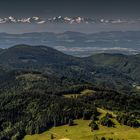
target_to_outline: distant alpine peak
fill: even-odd
[[[31,17],[21,18],[17,18],[13,16],[11,16],[2,18],[0,16],[0,22],[1,24],[6,23],[32,23],[41,24],[46,22],[43,18],[35,16]]]
[[[82,24],[80,23],[89,24],[99,23],[104,24],[116,24],[133,23],[140,23],[140,19],[131,20],[119,19],[108,19],[104,18],[100,19],[95,18],[83,17],[78,16],[74,17],[70,17],[66,16],[64,17],[60,15],[61,16],[57,16],[49,18],[44,18],[37,16],[21,18],[17,18],[13,16],[5,17],[0,17],[0,24],[9,23],[25,23],[32,24],[30,23],[40,24],[53,23],[57,23],[74,24]]]

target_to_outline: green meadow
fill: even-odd
[[[122,125],[121,125],[117,122],[115,118],[114,118],[112,119],[115,124],[115,127],[106,127],[99,124],[99,122],[97,122],[99,126],[99,130],[97,130],[91,131],[91,128],[89,126],[90,120],[74,120],[75,125],[71,126],[66,125],[62,126],[54,127],[47,131],[41,134],[29,135],[25,136],[24,140],[51,140],[52,136],[54,140],[95,140],[99,140],[103,137],[104,137],[108,140],[108,139],[119,140],[140,140],[140,128],[132,128],[128,126]],[[97,110],[101,113],[100,117],[104,116],[107,112],[112,114],[113,117],[115,117],[115,115],[113,112],[104,110],[103,109],[99,109]]]

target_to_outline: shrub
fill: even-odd
[[[103,116],[105,117],[102,117],[100,121],[101,125],[109,127],[113,127],[114,125],[114,124],[111,119],[107,118],[109,117]]]
[[[93,121],[88,125],[91,127],[91,131],[96,130],[100,129],[99,128],[97,124],[95,124],[97,123]]]

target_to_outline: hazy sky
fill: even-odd
[[[138,18],[140,15],[140,0],[1,0],[0,3],[0,15],[1,17],[5,16],[9,16],[9,15],[21,17],[22,16],[26,16],[24,17],[35,15],[46,17],[51,16],[56,16],[60,15],[65,16],[79,16],[98,17],[110,17],[114,18],[117,17],[122,18],[120,17],[131,18]]]
[[[97,18],[113,18],[111,19],[119,18],[123,19],[123,18],[132,20],[135,19],[140,19],[140,0],[0,0],[0,17],[4,17],[13,16],[19,18],[24,17],[35,16],[39,16],[44,18],[48,18],[54,16],[79,16]],[[115,25],[109,26],[111,25],[97,25],[99,24],[91,25],[48,25],[48,23],[46,24],[37,25],[31,24],[0,24],[0,32],[16,33],[33,32],[40,32],[44,31],[45,32],[49,31],[56,32],[62,32],[68,30],[84,32],[96,32],[100,31],[121,30],[140,30],[140,23],[136,25],[136,24]]]

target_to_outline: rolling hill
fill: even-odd
[[[116,70],[126,74],[130,76],[133,79],[138,82],[140,82],[140,63],[139,65],[140,60],[140,56],[139,54],[135,55],[129,55],[131,56],[119,54],[96,54],[98,55],[94,55],[87,58],[90,62],[91,61],[97,65],[102,66],[112,67],[112,68],[116,69]]]
[[[136,78],[139,73],[139,66],[137,62],[138,61],[133,61],[132,62],[131,57],[135,60],[134,58],[138,56],[112,55],[112,57],[108,54],[109,55],[100,54],[93,56],[85,58],[81,58],[70,56],[51,48],[44,46],[36,46],[22,45],[18,45],[7,49],[4,49],[0,54],[0,65],[9,69],[15,69],[32,70],[50,73],[51,74],[55,74],[68,77],[74,79],[80,79],[78,80],[83,81],[86,83],[93,83],[98,84],[104,87],[117,88],[130,88],[135,81],[135,79],[137,83],[137,79],[132,76],[135,74]],[[121,72],[119,68],[121,67],[122,63],[121,59],[126,59],[127,57],[129,58],[128,62],[128,66],[131,67],[131,65],[136,65],[136,69],[134,72],[129,74],[125,69],[126,68],[122,66],[122,70]],[[116,69],[115,63],[119,67]],[[112,64],[114,65],[109,65]]]
[[[39,68],[41,66],[46,67],[44,66],[52,64],[57,65],[57,64],[61,65],[63,64],[68,65],[68,63],[72,62],[74,58],[70,56],[64,54],[51,48],[43,46],[36,46],[22,45],[18,45],[1,51],[0,58],[0,64],[15,68],[22,68],[22,66],[26,67],[24,68],[31,67],[32,64],[33,66],[33,68],[38,65]]]
[[[85,119],[90,120],[91,118],[98,117],[100,113],[97,109],[97,107],[110,110],[115,111],[122,123],[130,128],[131,127],[139,127],[140,109],[139,110],[140,96],[139,91],[134,90],[133,84],[139,81],[134,76],[139,74],[139,55],[128,56],[116,54],[99,54],[84,58],[79,58],[67,55],[54,49],[44,46],[17,45],[10,48],[1,50],[0,57],[0,130],[0,140],[19,140],[23,139],[25,135],[39,134],[55,126],[60,126],[72,123],[72,120],[79,119]],[[127,71],[127,69],[131,68],[131,64],[133,67],[132,71]],[[114,128],[115,133],[120,131]],[[108,117],[104,121],[108,122]],[[122,112],[124,116],[120,116]],[[93,135],[89,136],[92,138]]]

